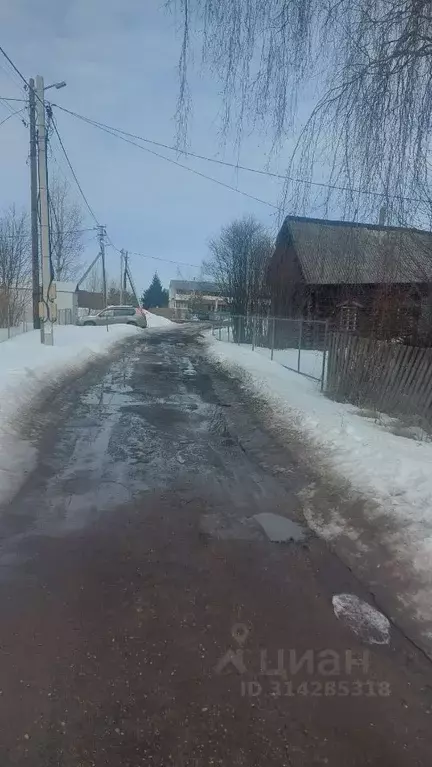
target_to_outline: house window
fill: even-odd
[[[340,314],[340,329],[345,331],[352,332],[356,331],[358,326],[358,306],[348,304],[341,307]]]

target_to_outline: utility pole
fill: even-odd
[[[30,170],[31,192],[31,240],[32,262],[32,294],[33,316],[33,328],[38,330],[41,326],[39,314],[40,288],[39,261],[38,222],[38,191],[37,168],[37,149],[36,126],[36,110],[35,83],[33,78],[29,78],[29,114],[30,136]]]
[[[126,283],[126,276],[128,277],[133,296],[134,296],[137,306],[138,308],[140,305],[138,297],[133,279],[129,267],[128,261],[126,261],[125,276],[125,285]],[[126,251],[126,258],[127,256],[128,255]]]
[[[119,300],[119,304],[122,305],[123,303],[123,281],[124,259],[124,251],[125,250],[121,249],[120,254],[120,283]]]
[[[53,276],[51,266],[48,197],[47,155],[44,92],[44,80],[39,74],[36,78],[36,102],[37,124],[38,160],[39,189],[41,244],[42,272],[42,297],[44,305],[43,337],[41,339],[45,345],[53,345],[54,341],[53,326],[56,316],[55,290],[52,291]]]
[[[124,251],[124,268],[123,281],[122,292],[126,294],[127,286],[127,278],[129,269],[128,266],[128,251]]]
[[[106,270],[105,251],[105,247],[106,227],[102,225],[98,225],[98,232],[100,248],[100,252],[102,267],[103,293],[103,297],[104,307],[108,306],[107,305],[107,293]]]

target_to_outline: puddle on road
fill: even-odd
[[[276,514],[270,513],[261,513],[248,517],[235,518],[221,513],[205,514],[200,518],[199,527],[200,534],[205,537],[215,538],[221,540],[262,540],[266,537],[269,541],[279,543],[292,542],[302,542],[308,534],[305,529],[291,520]]]
[[[201,538],[205,538],[220,540],[236,540],[245,541],[262,540],[262,535],[260,531],[250,518],[229,518],[221,514],[214,513],[202,515],[199,522],[199,534]]]
[[[301,542],[306,536],[306,532],[304,528],[295,522],[287,518],[270,512],[254,515],[253,518],[258,524],[271,542],[279,542],[279,543],[292,541],[297,542]]]

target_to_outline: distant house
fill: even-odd
[[[287,216],[278,235],[275,250],[268,269],[268,278],[273,314],[277,316],[330,320],[334,327],[347,331],[371,333],[384,338],[401,337],[413,341],[432,337],[432,234],[422,230]]]
[[[215,283],[204,281],[198,281],[171,280],[169,287],[169,306],[175,313],[176,319],[185,319],[189,316],[195,314],[202,316],[222,312],[227,310],[227,303],[225,298],[221,296],[220,291]]]

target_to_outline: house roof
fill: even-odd
[[[298,257],[305,281],[310,284],[349,284],[427,282],[432,280],[432,233],[421,230],[337,221],[288,216],[285,220],[278,238],[278,245],[293,245]]]
[[[212,282],[193,280],[189,281],[183,280],[170,280],[170,290],[174,291],[179,290],[190,292],[196,292],[208,294],[219,294],[220,290],[216,284]]]

